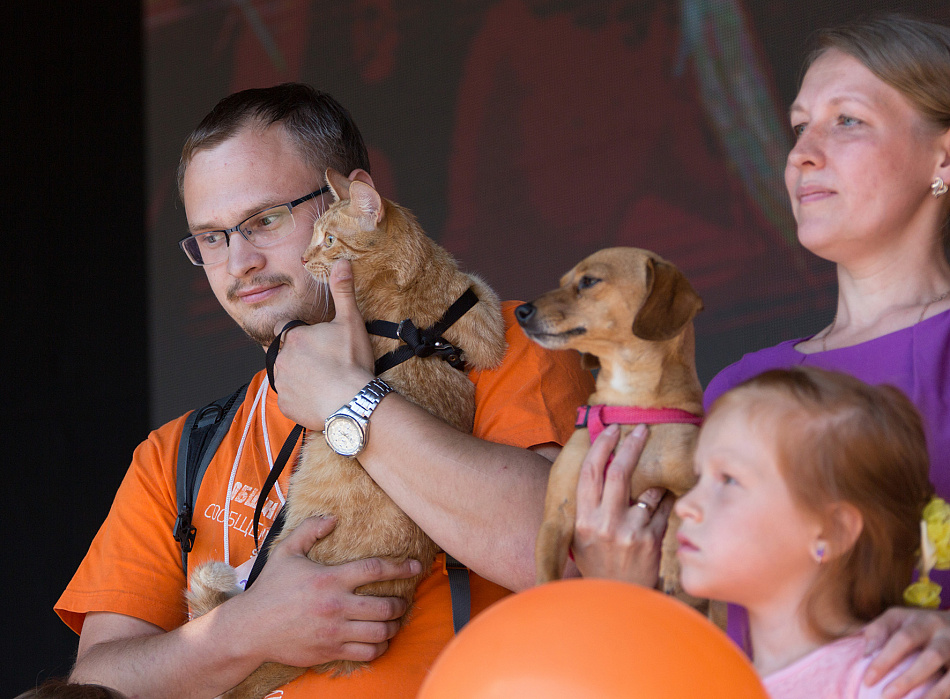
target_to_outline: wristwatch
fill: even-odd
[[[340,455],[351,458],[357,456],[364,448],[368,440],[369,418],[384,396],[395,390],[381,379],[377,378],[371,381],[348,403],[327,418],[325,422],[324,436],[331,449]]]

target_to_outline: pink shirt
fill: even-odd
[[[865,640],[861,635],[847,637],[821,647],[790,665],[764,678],[764,685],[772,699],[875,699],[881,697],[884,688],[916,659],[916,654],[906,659],[875,685],[868,687],[862,683],[862,678],[875,655],[864,656]],[[906,699],[920,697],[932,685],[932,681],[914,689],[906,695]]]

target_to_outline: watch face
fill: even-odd
[[[338,453],[345,456],[353,456],[359,453],[363,446],[363,431],[360,425],[352,418],[345,416],[336,416],[329,420],[325,427],[325,437],[329,446]]]

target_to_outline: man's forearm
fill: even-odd
[[[72,682],[97,683],[117,689],[129,697],[195,697],[215,697],[239,683],[259,666],[260,661],[237,649],[239,634],[228,632],[226,604],[194,621],[167,633],[157,627],[135,618],[109,613],[90,614],[86,620],[77,656],[77,662],[70,677]]]
[[[441,546],[480,575],[509,589],[522,590],[534,584],[534,545],[542,514],[550,460],[529,450],[487,442],[459,432],[398,395],[391,395],[384,400],[373,414],[369,444],[359,459],[372,477],[409,516]]]
[[[313,517],[305,520],[272,549],[265,566],[254,586],[198,618],[170,632],[135,617],[109,612],[90,613],[84,621],[73,680],[100,683],[117,689],[132,697],[215,697],[241,682],[266,661],[301,669],[333,660],[371,661],[383,653],[398,630],[407,605],[403,599],[391,597],[368,597],[354,592],[366,584],[413,577],[422,572],[420,562],[365,559],[332,566],[319,565],[306,556],[318,540],[331,532],[335,523],[331,518]]]

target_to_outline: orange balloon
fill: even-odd
[[[504,598],[473,619],[442,651],[422,686],[417,699],[621,699],[714,699],[718,698],[769,699],[747,657],[715,625],[687,605],[656,591],[616,581],[592,579],[571,579],[550,583]]]

